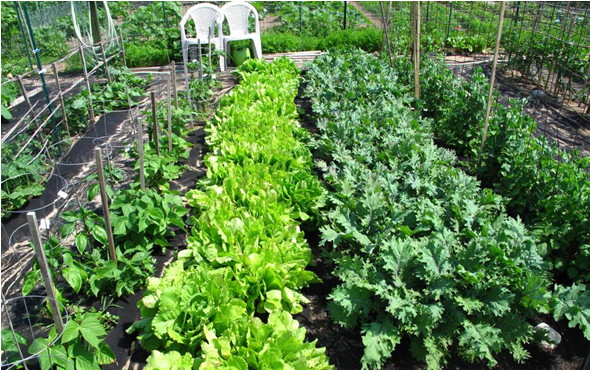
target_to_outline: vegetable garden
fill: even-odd
[[[590,369],[590,179],[588,99],[588,5],[583,3],[341,2],[253,2],[261,22],[263,58],[237,63],[224,51],[194,45],[184,67],[178,25],[191,2],[88,2],[60,3],[2,2],[2,337],[2,369],[82,370],[101,369],[191,370],[202,369]],[[97,36],[81,19],[100,18]],[[227,72],[218,66],[219,54],[230,60]],[[86,45],[85,31],[101,40]]]

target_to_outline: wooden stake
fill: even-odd
[[[421,17],[421,2],[414,3],[416,9],[415,15],[414,52],[414,64],[415,86],[415,98],[418,99],[420,95],[419,73],[420,65],[420,39]]]
[[[497,37],[495,48],[493,65],[490,83],[490,87],[486,112],[483,135],[482,136],[481,151],[483,152],[487,135],[488,128],[489,124],[489,119],[493,97],[493,93],[498,59],[503,25],[504,16],[505,8],[505,3],[506,2],[502,1],[500,11],[499,21]],[[480,154],[480,160],[481,158],[481,152]]]
[[[409,48],[407,53],[412,62],[414,58],[413,48],[414,50],[415,40],[415,30],[416,32],[415,23],[415,3],[411,1],[410,6],[410,24],[409,31],[410,29],[409,37],[409,41],[408,46]]]
[[[17,80],[20,88],[21,90],[26,103],[27,103],[28,108],[31,109],[32,107],[32,105],[29,98],[26,90],[21,76],[17,76]]]
[[[388,26],[386,21],[382,2],[379,2],[380,9],[383,23],[384,27],[388,53],[390,61],[390,65],[393,66],[393,58],[391,49],[391,45],[389,39],[389,35]]]
[[[88,91],[89,109],[90,123],[92,126],[95,122],[95,117],[93,108],[92,95],[91,90],[87,69],[84,53],[83,47],[81,45],[79,49],[79,50],[81,58],[83,71],[83,76],[86,83],[86,86]]]
[[[136,123],[138,140],[138,149],[140,169],[139,171],[140,183],[141,188],[144,190],[146,189],[145,182],[144,160],[144,156],[143,133],[143,127],[141,119],[135,118]]]
[[[171,63],[172,81],[173,92],[175,104],[175,108],[177,109],[179,108],[177,90],[176,71],[175,61],[172,61]]]
[[[171,101],[171,76],[169,73],[167,83],[167,105],[168,123],[168,148],[169,152],[172,152],[172,126],[171,122],[172,118]]]
[[[107,194],[106,191],[106,185],[103,167],[102,158],[102,154],[100,148],[95,148],[94,150],[100,189],[101,198],[104,215],[105,223],[105,229],[107,234],[108,248],[110,256],[113,261],[117,262],[116,249],[115,251],[114,241],[111,224],[109,207]]]
[[[159,131],[157,117],[156,100],[155,96],[155,92],[151,92],[152,113],[153,125],[153,139],[155,147],[156,153],[159,157],[160,154],[159,141]]]
[[[62,113],[65,127],[68,137],[72,137],[71,136],[69,129],[67,114],[67,112],[65,106],[62,92],[60,92],[59,95],[60,106]]]
[[[56,84],[58,93],[61,93],[61,87],[59,78],[58,71],[56,63],[52,63],[52,69],[53,71]]]
[[[384,30],[386,22],[388,27],[391,22],[390,21],[391,10],[392,8],[392,1],[389,1],[389,4],[387,12],[385,14],[385,21],[384,19],[383,24]],[[387,45],[386,44],[386,36],[385,31],[382,38],[382,49],[383,51],[386,50]]]
[[[125,49],[123,36],[121,27],[119,30],[119,34],[121,45],[122,55],[124,66],[127,66],[126,59],[126,54]]]
[[[112,82],[111,76],[108,67],[106,55],[104,49],[103,43],[100,43],[100,49],[103,61],[103,64],[105,71],[106,76],[108,81],[111,82]]]
[[[64,324],[62,320],[60,307],[59,306],[55,289],[51,275],[51,272],[48,265],[42,241],[40,236],[36,214],[35,212],[27,212],[27,219],[36,256],[41,273],[42,279],[47,291],[48,301],[58,334],[64,331]]]

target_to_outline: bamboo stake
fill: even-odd
[[[390,42],[389,39],[389,32],[387,23],[385,19],[385,16],[382,2],[379,2],[380,10],[382,18],[385,31],[385,35],[387,44],[387,48],[390,61],[390,65],[394,66],[393,65],[393,59]]]
[[[119,27],[119,36],[121,44],[121,49],[124,66],[127,66],[126,58],[126,54],[125,49],[123,36],[121,27],[120,29]]]
[[[71,136],[69,129],[67,114],[67,113],[64,102],[63,95],[60,91],[59,97],[60,105],[62,112],[65,127],[68,137],[72,137]]]
[[[100,148],[95,148],[94,150],[100,189],[101,198],[104,215],[105,223],[105,228],[107,235],[108,248],[110,256],[113,261],[117,262],[116,249],[115,251],[114,241],[111,224],[109,207],[107,194],[106,191],[106,185],[103,167],[102,158],[102,154]]]
[[[39,233],[37,217],[35,212],[27,212],[27,219],[36,256],[39,266],[43,282],[46,288],[48,298],[49,298],[48,302],[51,309],[52,316],[56,326],[57,331],[60,333],[64,331],[64,324],[62,320],[60,307],[59,307],[51,274],[47,261],[42,241]]]
[[[487,104],[485,120],[481,146],[480,159],[485,145],[489,123],[489,119],[493,97],[493,93],[498,59],[503,25],[504,16],[505,8],[505,3],[506,2],[502,1],[500,11],[499,21],[497,37],[495,48],[493,65],[490,83],[490,88],[488,96],[488,102]]]
[[[86,86],[88,91],[89,109],[90,123],[92,126],[95,122],[95,117],[93,108],[92,95],[91,90],[87,69],[84,53],[83,47],[81,46],[80,45],[79,52],[81,57],[82,63],[83,73],[83,77],[86,83]]]
[[[61,87],[59,78],[58,71],[56,63],[52,63],[52,69],[53,71],[56,84],[58,93],[61,93]]]
[[[151,94],[152,113],[153,127],[153,139],[155,147],[156,154],[159,156],[160,155],[159,140],[159,131],[157,117],[156,100],[155,96],[155,92],[152,91]]]
[[[103,64],[105,71],[106,76],[108,81],[111,82],[112,82],[112,80],[109,69],[108,68],[107,60],[104,49],[103,43],[100,43],[100,49],[103,61]]]
[[[175,61],[172,61],[171,67],[172,75],[172,82],[173,92],[175,104],[175,108],[177,109],[179,108],[177,90],[176,71]]]

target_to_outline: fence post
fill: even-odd
[[[415,98],[418,99],[420,94],[419,95],[420,87],[419,83],[420,55],[420,39],[421,17],[421,2],[419,1],[413,4],[415,7],[415,19],[414,56],[414,66],[415,88]]]
[[[347,24],[347,1],[344,1],[343,19],[343,30],[346,30]]]
[[[17,78],[18,83],[21,90],[26,103],[27,103],[28,108],[31,109],[32,107],[32,105],[29,98],[21,76],[19,75]]]
[[[83,75],[89,95],[88,94],[89,106],[89,113],[91,124],[95,124],[95,117],[93,108],[92,95],[91,90],[87,69],[84,53],[83,47],[81,45],[79,49],[82,63]]]
[[[108,81],[108,82],[112,82],[111,76],[108,67],[107,60],[104,49],[104,44],[102,41],[100,44],[100,49],[106,76]]]
[[[39,55],[40,49],[37,48],[29,17],[28,14],[27,7],[25,2],[22,3],[25,18],[31,40],[33,48],[33,52],[35,56],[39,75],[41,79],[42,87],[47,104],[49,114],[53,113],[52,112],[51,101],[49,97],[49,92],[46,85],[45,76],[45,70],[43,69]],[[58,134],[56,125],[52,115],[51,117],[52,129],[54,141],[57,143],[58,140],[57,135]]]
[[[159,156],[160,155],[159,140],[159,132],[157,116],[157,114],[155,92],[152,91],[151,94],[152,113],[153,127],[153,139],[155,147],[156,154]]]
[[[514,20],[513,24],[516,25],[518,22],[519,15],[520,9],[520,1],[517,1],[516,4],[516,8]]]
[[[494,58],[490,80],[490,88],[489,92],[485,118],[484,129],[482,137],[480,157],[479,162],[481,161],[481,157],[484,149],[489,123],[489,119],[493,97],[493,92],[496,72],[501,39],[503,24],[505,8],[505,2],[503,0],[501,4],[498,29],[496,44],[495,47]]]
[[[299,27],[300,35],[302,32],[302,1],[300,1],[299,4]]]
[[[62,332],[64,329],[64,324],[61,317],[61,311],[59,307],[51,274],[47,261],[42,241],[40,236],[36,214],[35,212],[27,212],[27,218],[28,224],[32,239],[36,257],[40,268],[42,278],[47,291],[48,301],[55,324],[58,332]]]
[[[178,103],[177,89],[176,72],[176,68],[175,61],[173,61],[171,62],[172,82],[173,93],[174,95],[175,107],[177,110],[179,106]]]
[[[165,28],[168,28],[168,24],[166,14],[166,8],[165,1],[162,1],[162,9],[164,22]]]
[[[141,188],[144,190],[146,189],[145,182],[144,159],[143,135],[143,126],[140,118],[135,118],[136,123],[138,140],[138,150],[140,169],[139,171],[140,183]]]
[[[171,99],[171,76],[169,73],[167,83],[167,105],[168,123],[168,151],[172,153],[172,126],[171,119],[172,121]]]
[[[123,61],[125,67],[127,67],[126,56],[125,48],[124,43],[123,35],[122,30],[123,29],[119,28],[119,34],[121,45]]]
[[[448,23],[446,39],[448,39],[450,35],[451,23],[452,19],[453,5],[453,1],[451,1],[450,4],[449,18]],[[445,41],[446,43],[446,40]]]
[[[107,194],[106,191],[106,185],[103,167],[102,158],[102,154],[100,148],[95,148],[94,150],[100,189],[101,198],[104,215],[105,223],[105,229],[107,234],[108,248],[110,256],[113,261],[117,262],[116,250],[115,249],[113,236],[111,224],[109,207]]]

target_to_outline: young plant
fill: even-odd
[[[100,365],[107,365],[115,362],[115,356],[111,349],[104,341],[104,337],[106,332],[103,326],[99,321],[98,314],[92,313],[85,313],[81,310],[76,310],[70,318],[62,335],[58,342],[53,345],[50,344],[57,340],[59,334],[54,326],[50,331],[47,338],[38,338],[32,342],[28,350],[31,355],[45,350],[44,354],[39,357],[41,370],[57,369],[60,370],[70,370],[70,360],[75,364],[76,369],[100,369]]]

